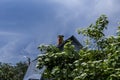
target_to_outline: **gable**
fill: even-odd
[[[56,46],[61,50],[63,50],[64,46],[69,40],[73,42],[70,44],[74,45],[76,50],[79,50],[83,47],[81,43],[72,35],[71,37],[66,40],[60,45]]]

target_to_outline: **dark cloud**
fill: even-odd
[[[101,14],[105,14],[109,17],[110,23],[110,27],[106,33],[107,35],[111,34],[115,34],[113,32],[116,30],[117,22],[119,22],[120,17],[119,14],[120,13],[119,6],[120,1],[118,0],[92,0],[94,1],[86,0],[0,0],[0,38],[1,36],[0,45],[0,55],[1,53],[0,61],[8,62],[8,61],[12,62],[15,59],[19,58],[19,60],[22,60],[24,55],[25,55],[29,56],[33,58],[34,57],[39,53],[36,49],[36,48],[39,44],[43,43],[47,44],[56,43],[57,35],[60,34],[64,34],[66,39],[67,38],[72,35],[74,35],[78,38],[80,39],[78,35],[77,34],[76,29],[80,27],[86,27],[90,24],[95,22],[96,18],[98,18]],[[11,56],[12,57],[8,58],[7,57],[11,55]],[[7,58],[2,58],[2,57],[6,57]]]

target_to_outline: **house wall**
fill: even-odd
[[[41,76],[44,70],[44,68],[40,69],[38,69],[36,68],[37,60],[35,60],[31,62],[25,75],[23,80],[40,80],[41,78]]]

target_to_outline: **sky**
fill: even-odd
[[[90,25],[90,24],[95,22],[98,17],[103,14],[107,15],[109,21],[108,30],[104,32],[107,35],[114,35],[118,25],[118,22],[120,22],[120,18],[119,13],[120,15],[120,8],[119,10],[120,4],[120,0],[0,0],[0,62],[11,63],[16,63],[20,61],[25,61],[27,60],[24,56],[30,57],[32,60],[36,58],[40,53],[40,52],[37,48],[39,45],[44,44],[52,44],[56,45],[57,41],[57,35],[62,34],[64,35],[66,39],[72,35],[74,35],[82,44],[83,42],[83,38],[79,35],[77,33],[77,29],[80,28],[85,28]]]

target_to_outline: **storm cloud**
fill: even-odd
[[[107,15],[110,22],[108,29],[105,33],[107,34],[105,35],[114,35],[118,25],[117,23],[120,22],[120,15],[119,17],[120,12],[119,8],[120,0],[71,0],[0,0],[0,56],[0,62],[16,63],[17,62],[23,60],[25,60],[23,56],[27,56],[33,59],[39,54],[39,50],[37,50],[37,46],[40,44],[56,44],[57,34],[61,34],[65,35],[65,39],[71,36],[71,35],[75,35],[79,40],[80,38],[78,34],[77,35],[76,29],[86,27],[90,24],[95,22],[95,21],[101,14],[105,14]]]

